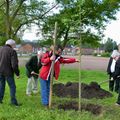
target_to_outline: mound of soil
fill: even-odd
[[[99,84],[98,86],[98,83],[94,82],[92,82],[88,85],[84,83],[81,84],[81,94],[82,98],[91,99],[91,98],[95,98],[102,99],[106,97],[112,97],[112,94],[109,92],[101,88]],[[59,84],[54,84],[53,87],[53,92],[56,96],[61,97],[66,97],[77,98],[79,94],[79,85],[80,84],[76,83],[69,82],[65,84],[65,85],[61,83]]]
[[[100,105],[88,104],[82,104],[81,107],[82,112],[84,109],[84,111],[88,111],[92,113],[93,114],[98,115],[102,113],[102,107]],[[75,102],[68,102],[70,103],[60,104],[58,107],[58,109],[62,109],[66,111],[67,110],[78,110],[78,104]]]

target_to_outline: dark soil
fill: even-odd
[[[98,86],[98,83],[94,82],[92,82],[88,85],[83,83],[81,85],[81,94],[82,98],[90,99],[93,98],[102,99],[106,97],[112,97],[112,94],[109,92],[101,88],[99,84]],[[59,84],[54,84],[53,87],[53,92],[56,96],[61,97],[65,97],[78,98],[79,92],[79,85],[80,84],[76,83],[69,82],[65,84],[65,85],[61,83]]]
[[[93,114],[98,115],[102,113],[102,107],[98,105],[90,104],[82,104],[81,107],[82,112],[84,109],[84,111],[88,111],[92,113]],[[68,102],[70,103],[60,104],[58,107],[58,109],[62,109],[66,111],[67,110],[78,110],[78,104],[75,102]]]

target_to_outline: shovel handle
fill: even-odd
[[[104,83],[109,82],[109,80],[106,80],[101,82],[98,84],[100,85]]]
[[[39,74],[37,73],[32,73],[35,75],[39,76]]]

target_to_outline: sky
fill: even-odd
[[[32,30],[27,30],[25,31],[23,36],[22,39],[24,40],[28,40],[32,41],[35,40],[39,40],[41,36],[41,38],[42,38],[41,34],[40,36],[36,36],[36,34],[38,31],[38,27],[36,26],[34,26],[30,29]],[[50,3],[48,4],[55,5],[55,0],[45,0],[43,1],[48,1]]]
[[[120,42],[120,11],[115,15],[117,16],[117,20],[113,21],[110,22],[107,26],[105,31],[104,32],[105,37],[103,39],[104,43],[106,41],[108,37],[112,39],[117,42],[118,45]],[[31,31],[27,30],[26,30],[24,35],[23,38],[24,40],[28,40],[29,38],[30,41],[34,40],[38,40],[39,38],[40,37],[36,37],[37,29],[39,29],[35,26],[34,26]],[[50,3],[53,3],[51,2],[55,3],[55,0],[49,0]]]
[[[104,31],[105,37],[105,38],[109,37],[113,39],[113,40],[117,42],[118,45],[120,42],[120,11],[115,15],[117,16],[117,20],[113,21],[112,20],[110,24],[108,24],[108,26],[106,28],[105,33]]]

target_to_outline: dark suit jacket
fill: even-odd
[[[113,59],[114,58],[110,57],[107,69],[107,73],[110,74],[111,74],[111,66]]]
[[[38,64],[38,60],[37,56],[32,56],[26,64],[26,73],[29,79],[32,75],[31,74],[32,70],[33,71],[36,73],[39,73],[39,69],[42,67],[41,63],[41,59]],[[39,77],[37,75],[33,75],[35,77]]]
[[[114,75],[113,78],[115,79],[119,78],[117,77],[120,76],[120,56],[119,58],[116,62]]]

